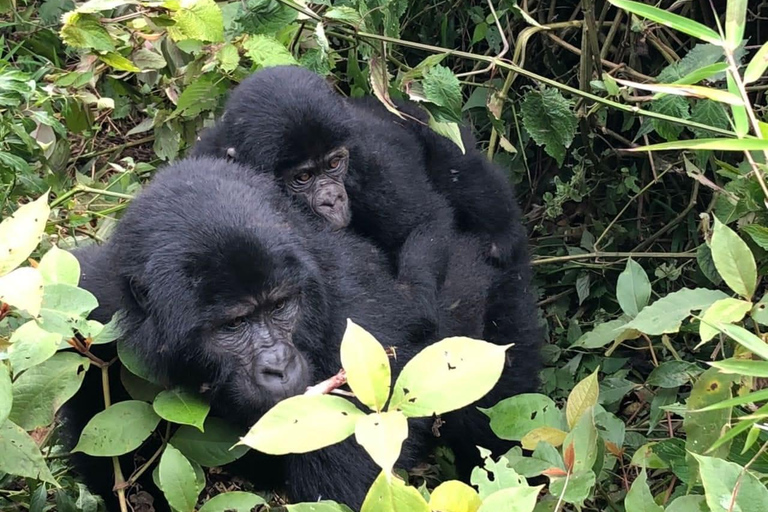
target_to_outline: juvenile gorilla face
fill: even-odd
[[[284,169],[282,177],[287,189],[292,195],[300,197],[307,205],[314,214],[324,219],[335,229],[340,229],[349,225],[351,218],[349,202],[344,183],[348,171],[349,161],[349,151],[341,146],[315,158],[308,158],[297,166]]]

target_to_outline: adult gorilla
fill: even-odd
[[[201,391],[209,397],[213,413],[246,430],[276,402],[336,373],[340,367],[339,348],[348,317],[364,327],[386,346],[396,346],[398,357],[393,363],[396,372],[422,345],[405,340],[410,327],[423,321],[386,270],[386,259],[370,243],[345,233],[330,231],[295,211],[269,178],[223,160],[191,159],[166,167],[130,206],[107,245],[78,253],[84,267],[81,285],[94,293],[103,306],[95,315],[103,319],[119,308],[125,311],[122,323],[126,342],[165,384]],[[359,507],[378,470],[356,442],[350,440],[310,454],[271,458],[250,451],[241,461],[248,471],[243,475],[260,488],[283,488],[291,500],[313,501],[321,497]],[[447,325],[458,333],[481,337],[485,290],[495,270],[480,260],[478,245],[468,238],[452,253],[442,303]],[[529,390],[537,372],[534,331],[535,315],[529,302],[509,306],[520,336],[494,339],[499,343],[517,342],[518,350],[531,351],[532,357],[511,360],[498,386],[484,402],[485,406],[515,393]],[[441,435],[460,457],[476,452],[475,444],[500,450],[507,447],[491,434],[487,419],[472,407],[446,415]],[[65,407],[65,423],[73,439],[101,404],[98,383],[91,382]],[[407,467],[425,455],[435,441],[429,420],[411,422],[411,434],[398,465]],[[112,483],[106,459],[79,458],[79,466],[91,488],[108,498]]]

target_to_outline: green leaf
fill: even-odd
[[[0,426],[4,423],[8,417],[11,410],[13,402],[12,385],[10,377],[10,368],[5,364],[0,361]]]
[[[216,467],[225,465],[243,456],[249,449],[245,446],[233,446],[238,442],[240,432],[221,419],[210,417],[204,423],[205,432],[190,426],[181,426],[172,437],[170,442],[188,458],[205,467]]]
[[[651,151],[688,149],[699,150],[738,151],[738,152],[749,151],[763,151],[768,150],[768,139],[736,139],[714,138],[712,139],[688,140],[663,143],[626,149],[626,151]]]
[[[130,400],[114,404],[105,410],[97,414],[87,423],[73,452],[82,452],[89,455],[102,457],[123,455],[138,448],[157,426],[160,420],[150,404],[140,401]]]
[[[700,329],[701,344],[710,341],[719,331],[715,326],[721,323],[735,323],[741,321],[744,317],[752,308],[751,302],[730,298],[726,298],[713,303],[704,313],[701,318]]]
[[[623,85],[642,90],[647,90],[656,93],[653,98],[655,101],[661,98],[666,94],[697,98],[703,98],[731,105],[744,105],[743,99],[740,96],[724,90],[690,84],[674,83],[670,84],[660,83],[656,84],[648,83],[641,83],[628,80],[622,80],[617,78],[616,81]]]
[[[107,30],[99,23],[99,16],[92,14],[78,13],[73,11],[66,14],[62,17],[62,27],[60,31],[60,36],[65,43],[76,48],[90,49],[103,52],[115,51],[115,44]]]
[[[666,512],[711,512],[707,506],[705,496],[695,495],[688,495],[686,496],[679,496],[670,503],[666,509]]]
[[[460,82],[449,68],[441,65],[436,65],[426,69],[422,84],[424,94],[427,100],[441,108],[429,110],[435,115],[437,121],[447,123],[452,122],[456,123],[461,121],[461,113],[462,99]]]
[[[11,216],[4,219],[0,224],[0,276],[7,274],[27,259],[40,242],[50,211],[48,204],[48,194],[46,193],[36,200],[19,207]]]
[[[580,347],[589,349],[600,348],[610,343],[619,337],[624,332],[620,329],[626,325],[628,320],[626,318],[622,318],[603,323],[597,326],[591,331],[584,334],[575,341],[571,347],[572,348]]]
[[[382,413],[373,413],[359,419],[355,427],[355,439],[368,453],[371,457],[382,469],[385,473],[390,474],[400,454],[403,441],[408,437],[408,426],[406,417],[399,411],[391,411]]]
[[[502,346],[464,337],[451,337],[428,346],[406,364],[396,381],[388,410],[401,410],[408,417],[430,417],[437,414],[442,414],[469,405],[483,397],[496,383],[500,377],[506,360],[506,351],[511,345]]]
[[[156,70],[162,69],[166,67],[167,63],[164,57],[160,54],[144,48],[140,48],[133,53],[132,58],[133,62],[141,71]]]
[[[44,481],[59,487],[54,477],[45,462],[39,448],[33,439],[20,427],[10,421],[6,421],[0,425],[0,472],[10,475]]]
[[[230,43],[223,45],[216,54],[216,58],[222,71],[226,73],[230,73],[236,69],[240,61],[239,53],[237,47]]]
[[[125,5],[135,5],[139,2],[135,0],[90,0],[77,7],[76,11],[82,13],[97,13],[103,11],[110,11],[118,7]]]
[[[241,491],[230,491],[216,496],[205,503],[199,510],[199,512],[249,512],[258,505],[265,505],[266,501],[258,495]],[[292,508],[289,506],[289,510]]]
[[[332,501],[324,500],[325,501],[302,503],[291,505],[285,505],[287,512],[353,512],[345,505],[339,504]]]
[[[246,55],[253,63],[256,69],[284,65],[296,65],[297,61],[285,46],[273,37],[264,35],[257,35],[255,36],[250,36],[244,41],[243,46]]]
[[[650,298],[651,290],[650,282],[644,270],[640,265],[630,258],[627,262],[625,270],[620,274],[617,284],[617,299],[624,313],[633,318],[647,305]]]
[[[288,26],[296,20],[298,15],[298,11],[290,6],[282,3],[276,0],[249,0],[243,4],[244,9],[242,9],[237,21],[242,26],[242,32],[250,35],[263,34],[274,36],[281,30]]]
[[[725,36],[724,47],[732,51],[739,47],[742,43],[746,19],[747,7],[747,0],[728,0],[726,9],[725,32]]]
[[[743,405],[749,403],[754,403],[761,402],[768,399],[768,389],[762,389],[757,391],[718,402],[696,410],[696,412],[703,412],[716,411],[724,409],[729,409],[733,407]]]
[[[358,400],[373,410],[381,412],[389,397],[391,385],[391,373],[388,355],[380,343],[367,331],[347,318],[347,326],[341,344],[341,362],[346,374],[348,383]]]
[[[38,268],[43,278],[44,284],[55,284],[60,283],[75,286],[79,283],[80,273],[80,264],[76,257],[70,253],[53,246],[41,259],[39,263]]]
[[[732,378],[720,373],[716,368],[710,368],[703,373],[695,383],[687,402],[683,425],[686,435],[685,447],[686,453],[686,459],[691,475],[698,475],[698,464],[696,454],[705,454],[720,437],[726,426],[730,423],[731,413],[730,408],[706,412],[694,412],[700,409],[730,399]],[[731,443],[727,443],[716,450],[713,454],[719,457],[727,457]],[[688,486],[692,486],[695,482],[696,478],[692,478]]]
[[[483,503],[476,490],[464,483],[456,480],[444,481],[432,491],[429,502],[430,509],[434,511],[455,512],[476,512]]]
[[[720,324],[716,327],[722,332],[751,352],[758,355],[764,360],[768,360],[768,346],[757,336],[744,328],[740,326],[728,324]]]
[[[714,45],[722,46],[723,42],[718,33],[704,25],[690,19],[661,9],[644,3],[628,0],[609,0],[610,3],[617,7],[670,28],[684,33],[688,35],[708,42]]]
[[[701,469],[701,479],[704,486],[706,499],[710,512],[732,512],[737,510],[741,512],[763,512],[768,501],[768,490],[752,472],[735,463],[726,461],[721,458],[695,455]]]
[[[140,72],[141,70],[129,59],[115,52],[108,52],[99,56],[99,59],[113,68],[120,71],[135,72]]]
[[[221,10],[214,0],[180,0],[180,9],[172,14],[172,18],[176,23],[168,28],[168,33],[174,41],[181,41],[190,39],[208,42],[223,42],[223,16]]]
[[[757,271],[754,256],[744,241],[732,230],[726,225],[722,223],[715,216],[714,223],[714,228],[710,246],[714,262],[718,272],[723,278],[729,288],[748,300],[752,299],[757,283]]]
[[[153,149],[159,158],[166,161],[173,160],[178,154],[180,147],[181,136],[178,127],[171,123],[166,123],[155,127],[155,141],[153,145]]]
[[[750,236],[755,243],[763,249],[768,250],[768,227],[763,226],[758,224],[752,224],[741,227],[741,230]]]
[[[573,504],[581,508],[585,500],[593,496],[596,479],[595,473],[591,470],[574,472],[566,482],[566,477],[550,477],[549,491],[551,495],[560,497],[561,495],[564,502]]]
[[[27,312],[30,316],[35,316],[39,315],[43,301],[44,292],[43,279],[38,269],[30,267],[22,267],[14,270],[10,273],[0,277],[0,301],[19,309]]]
[[[575,385],[568,396],[566,408],[566,417],[569,428],[573,428],[585,412],[593,407],[597,404],[599,392],[599,386],[597,378],[598,369]]]
[[[664,361],[651,372],[645,383],[650,386],[656,386],[664,388],[676,388],[686,384],[704,371],[696,364],[686,361]]]
[[[168,443],[161,457],[159,465],[159,474],[160,486],[169,504],[176,512],[194,512],[198,494],[202,489],[197,486],[195,470],[192,465],[179,450]]]
[[[523,124],[526,130],[538,145],[543,145],[546,152],[556,160],[561,167],[565,158],[565,151],[571,144],[575,136],[577,124],[577,118],[572,111],[573,103],[563,97],[561,93],[555,88],[544,88],[540,91],[534,90],[527,92],[521,104]]]
[[[408,486],[397,476],[392,476],[382,471],[371,486],[362,505],[361,512],[429,512],[430,508],[416,488]]]
[[[548,426],[560,429],[565,427],[563,416],[553,400],[546,395],[531,393],[524,393],[502,400],[492,407],[487,409],[479,408],[479,410],[489,417],[492,431],[500,438],[513,441],[520,441],[528,433],[538,427]]]
[[[494,461],[489,450],[480,447],[479,450],[483,460],[483,465],[476,467],[472,470],[470,483],[478,489],[480,497],[483,499],[498,491],[506,488],[523,487],[527,487],[527,481],[521,476],[510,466],[509,461],[506,456],[499,457],[497,461]],[[555,449],[551,448],[554,452],[554,456],[559,457]]]
[[[765,42],[751,60],[745,70],[743,78],[745,85],[752,83],[760,79],[765,72],[766,68],[768,68],[768,42]]]
[[[263,416],[258,421],[241,440],[239,444],[244,444],[261,452],[274,455],[282,455],[290,453],[304,453],[326,447],[344,440],[354,432],[357,421],[366,415],[348,400],[334,395],[298,395],[286,399],[278,403]]]
[[[730,129],[730,122],[725,108],[722,104],[709,100],[700,100],[695,103],[691,110],[690,120],[699,123],[722,129]],[[696,127],[688,127],[697,139],[702,139],[711,138],[715,136],[714,132]]]
[[[454,122],[439,122],[429,112],[429,127],[437,134],[447,138],[457,145],[463,154],[467,153],[462,139],[460,128],[458,124]]]
[[[226,82],[222,80],[214,74],[209,74],[203,76],[196,80],[186,87],[178,99],[176,109],[172,115],[183,115],[186,117],[194,117],[206,110],[214,110],[218,104],[218,100],[226,93]]]
[[[567,432],[550,426],[542,426],[534,429],[527,433],[521,440],[521,446],[527,450],[535,450],[541,441],[556,447],[561,446],[567,437]]]
[[[343,22],[348,24],[359,30],[365,30],[365,23],[364,19],[358,11],[351,7],[345,6],[334,6],[324,13],[323,17],[330,20]]]
[[[678,332],[683,320],[691,315],[692,311],[705,309],[718,300],[728,298],[726,294],[717,290],[701,289],[689,289],[685,288],[664,297],[644,308],[635,319],[625,325],[626,329],[635,329],[649,335],[657,335]]]
[[[130,347],[121,339],[117,343],[117,352],[120,362],[133,374],[149,382],[156,382],[146,364],[138,355],[134,349]]]
[[[133,399],[152,403],[154,399],[164,388],[137,376],[128,370],[125,366],[120,366],[120,374],[121,382]]]
[[[9,417],[12,421],[28,431],[52,424],[57,410],[79,390],[90,362],[87,358],[71,352],[61,352],[42,363],[29,369],[20,375],[13,383],[14,405]]]
[[[751,377],[768,378],[768,361],[759,361],[744,359],[731,358],[720,361],[707,363],[725,373]]]
[[[647,483],[647,476],[644,467],[638,476],[634,481],[625,499],[624,504],[626,512],[664,512],[664,508],[656,504]]]
[[[575,472],[588,471],[593,467],[598,455],[598,441],[602,442],[599,437],[595,423],[595,410],[593,406],[584,411],[567,436],[563,444],[566,450],[571,444],[574,452],[572,469],[575,474]]]
[[[732,112],[734,130],[739,139],[743,139],[749,132],[749,121],[745,106],[731,105],[731,114]],[[740,89],[730,70],[726,75],[727,88],[731,93],[740,94]]]
[[[651,103],[651,111],[676,118],[682,120],[686,120],[690,118],[690,103],[686,98],[679,96],[666,95]],[[654,118],[650,121],[655,130],[660,136],[669,141],[677,141],[684,128],[683,124],[675,123],[661,119]]]
[[[477,512],[532,512],[535,508],[538,496],[544,485],[536,487],[516,487],[500,490],[492,494],[484,499]]]
[[[191,425],[202,431],[205,419],[210,409],[210,405],[199,396],[184,390],[177,388],[175,389],[163,391],[156,396],[153,402],[153,409],[160,417],[168,421],[179,424]]]

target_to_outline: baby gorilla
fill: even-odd
[[[386,270],[386,259],[368,241],[344,232],[332,231],[295,210],[278,190],[272,178],[220,159],[189,159],[163,169],[130,206],[107,245],[77,252],[83,271],[81,285],[96,295],[101,306],[93,316],[103,320],[122,308],[124,340],[165,384],[202,392],[209,398],[213,413],[244,430],[275,403],[335,374],[341,366],[339,348],[348,317],[365,328],[386,346],[398,347],[393,369],[396,374],[422,345],[406,341],[408,331],[422,320]],[[244,476],[258,488],[283,488],[292,501],[313,501],[323,496],[358,508],[379,470],[352,439],[310,454],[273,458],[251,451],[238,462]],[[481,337],[485,290],[495,271],[477,258],[479,247],[467,238],[452,255],[442,298],[447,324],[459,334]],[[517,330],[514,339],[507,333],[492,340],[497,343],[515,342],[521,358],[507,367],[501,381],[482,404],[486,406],[515,393],[530,390],[538,369],[532,303],[522,292],[507,314]],[[477,460],[476,445],[490,447],[499,455],[507,446],[492,435],[486,418],[472,407],[445,415],[441,436],[468,468]],[[91,371],[84,386],[63,412],[70,439],[77,439],[81,429],[100,408],[99,371]],[[424,457],[435,443],[430,420],[410,422],[410,436],[398,465],[407,468]],[[94,491],[114,500],[109,459],[77,456],[74,460]],[[128,398],[113,367],[110,371],[114,402]],[[127,475],[134,469],[129,456],[120,458]]]

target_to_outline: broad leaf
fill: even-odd
[[[10,475],[44,481],[58,487],[56,480],[48,468],[37,444],[22,428],[10,421],[6,421],[0,425],[0,472]]]
[[[566,419],[570,428],[574,427],[584,413],[596,405],[598,400],[599,390],[599,386],[597,378],[597,370],[574,386],[568,397],[566,408]]]
[[[0,303],[4,303],[27,312],[30,316],[36,316],[40,314],[42,305],[44,292],[43,279],[38,269],[30,267],[22,267],[14,270],[8,274],[0,276]]]
[[[231,491],[220,494],[209,500],[199,509],[199,512],[250,512],[258,505],[265,505],[266,501],[258,495],[241,491]]]
[[[624,505],[627,512],[664,512],[664,508],[656,504],[647,483],[647,476],[644,467],[638,476],[634,481],[625,499]]]
[[[451,337],[428,346],[408,362],[397,379],[388,410],[401,410],[407,417],[427,417],[452,411],[471,404],[481,398],[491,390],[500,377],[506,361],[506,351],[511,345],[499,345],[463,337]]]
[[[432,491],[430,498],[429,505],[430,509],[434,511],[449,512],[476,512],[483,503],[477,492],[473,488],[462,482],[454,480],[450,480],[442,483]]]
[[[430,508],[416,488],[406,485],[399,477],[391,476],[381,472],[370,488],[361,508],[361,512],[429,512]]]
[[[532,512],[535,508],[538,496],[544,485],[536,487],[515,487],[501,490],[494,493],[484,499],[482,505],[477,512]]]
[[[521,105],[521,110],[524,127],[538,145],[543,145],[546,152],[556,160],[559,166],[563,164],[567,148],[571,145],[576,133],[577,119],[572,110],[573,106],[572,102],[564,98],[558,90],[553,88],[545,88],[540,91],[531,91],[526,94]]]
[[[630,258],[627,262],[625,270],[620,275],[618,279],[616,295],[619,303],[624,313],[633,318],[647,305],[650,298],[651,290],[650,282],[643,268],[636,262]]]
[[[273,37],[264,35],[249,36],[242,45],[246,55],[254,64],[256,68],[263,68],[284,65],[293,65],[297,64],[296,60],[286,47]]]
[[[635,329],[649,335],[658,335],[677,332],[680,328],[682,321],[690,316],[693,311],[705,309],[718,300],[729,297],[724,293],[718,290],[700,289],[688,289],[684,288],[668,295],[656,301],[642,310],[635,319],[624,326],[625,329]]]
[[[280,455],[291,453],[304,453],[326,447],[344,440],[354,432],[357,421],[366,415],[348,400],[334,395],[298,395],[279,402],[258,421],[241,440],[240,443],[267,454]]]
[[[378,411],[382,410],[389,396],[391,385],[391,373],[388,355],[380,343],[369,333],[364,329],[348,319],[346,328],[340,347],[342,365],[346,373],[348,383],[358,400],[373,410]]]
[[[210,405],[198,395],[194,394],[182,389],[177,388],[175,389],[163,391],[156,396],[153,402],[153,407],[155,411],[161,418],[174,423],[194,426],[203,432],[203,425],[210,409]]]
[[[180,9],[173,13],[172,17],[176,24],[168,28],[168,32],[172,39],[176,41],[191,39],[208,42],[223,42],[223,17],[221,9],[213,0],[180,0]]]
[[[712,339],[719,331],[715,326],[722,323],[732,323],[739,322],[752,308],[752,302],[730,298],[726,298],[713,303],[704,313],[701,318],[700,329],[700,335],[702,344]]]
[[[214,417],[210,417],[205,421],[203,433],[195,427],[187,426],[181,426],[169,441],[188,458],[205,467],[215,467],[227,464],[243,456],[249,449],[244,446],[233,446],[238,442],[240,432],[236,430],[230,425],[222,420]]]
[[[527,450],[534,450],[540,442],[545,442],[555,447],[561,446],[567,437],[567,432],[557,428],[546,426],[542,426],[534,429],[529,432],[522,438],[521,443],[522,447]]]
[[[545,395],[528,393],[518,395],[502,400],[492,407],[487,409],[478,409],[489,417],[491,428],[498,437],[508,440],[519,441],[532,430],[541,427],[550,427],[560,429],[567,428],[562,412],[558,409],[554,401]]]
[[[768,503],[768,490],[752,472],[735,463],[726,461],[721,458],[695,455],[700,467],[701,479],[704,486],[706,499],[710,512],[732,512],[736,510],[743,512],[764,512],[766,503]]]
[[[18,266],[27,259],[40,242],[40,238],[44,231],[47,219],[50,213],[50,209],[47,202],[49,194],[45,193],[36,200],[19,207],[12,215],[0,222],[0,276],[3,276]]]
[[[202,490],[197,486],[195,470],[192,465],[179,450],[168,444],[165,448],[159,464],[159,474],[160,486],[170,506],[178,512],[194,512],[198,494]]]
[[[755,259],[746,243],[732,230],[726,225],[722,223],[715,216],[714,227],[710,246],[714,262],[718,272],[732,290],[750,301],[755,291],[757,280],[757,273]]]
[[[571,347],[572,348],[580,347],[589,349],[600,348],[605,346],[617,339],[622,333],[621,327],[625,326],[629,321],[625,316],[624,318],[609,321],[598,325],[591,331],[584,334],[575,341]]]
[[[160,418],[154,411],[151,405],[140,401],[131,400],[114,404],[96,415],[87,423],[73,452],[81,452],[94,456],[118,456],[132,451],[139,447],[158,425]]]
[[[44,362],[55,354],[63,337],[57,333],[51,333],[42,329],[35,320],[30,320],[17,329],[12,335],[10,340],[11,344],[8,350],[8,355],[12,367],[17,374],[26,369]]]
[[[92,14],[73,12],[69,12],[62,17],[62,27],[60,33],[61,39],[67,44],[77,48],[88,49],[105,52],[114,51],[115,44],[108,31],[99,23],[99,16]]]
[[[6,420],[12,408],[13,401],[12,386],[9,367],[4,363],[0,362],[0,425],[2,425]]]
[[[45,285],[61,283],[76,286],[79,282],[81,269],[79,262],[75,256],[69,252],[62,250],[54,245],[41,259],[38,266],[38,270],[41,274]]]
[[[408,434],[408,425],[405,417],[399,410],[387,412],[370,414],[358,420],[355,427],[355,439],[368,453],[371,457],[382,469],[385,474],[390,475],[394,465],[400,454],[402,445]]]

